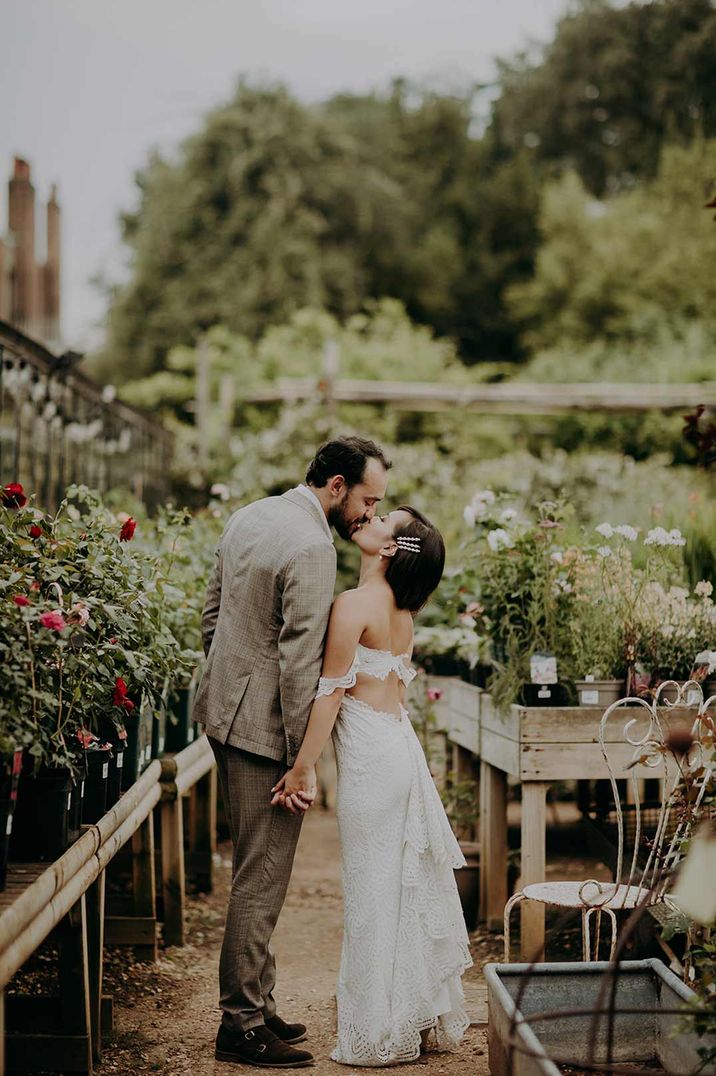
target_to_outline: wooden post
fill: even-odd
[[[489,930],[503,930],[503,919],[504,907],[507,900],[507,775],[487,762],[481,761],[480,773],[480,918],[485,921]]]
[[[104,921],[105,871],[101,871],[97,878],[86,891],[89,990],[90,1000],[91,1040],[93,1059],[98,1062],[101,1057],[101,1035],[102,1025],[101,1016],[103,969]]]
[[[183,803],[181,793],[163,799],[161,803],[162,887],[164,914],[164,940],[166,945],[184,945],[185,891],[184,837],[183,832]]]
[[[538,781],[522,781],[521,865],[521,887],[545,880],[546,858],[546,793],[550,782]],[[533,901],[526,900],[521,903],[522,924],[521,947],[522,959],[529,962],[543,959],[544,941],[544,905]]]
[[[196,350],[195,420],[197,435],[198,463],[203,474],[208,464],[209,446],[210,391],[209,374],[209,351],[206,336],[202,335],[197,343]]]
[[[153,813],[151,812],[134,833],[131,839],[134,910],[135,916],[155,921],[154,940],[148,944],[138,944],[134,946],[137,961],[155,962],[157,958],[156,919],[156,887],[154,853]]]
[[[84,894],[58,927],[59,978],[60,986],[60,1003],[63,1031],[87,1038],[87,1067],[81,1071],[93,1072],[91,1040],[91,1024],[86,900]]]
[[[189,847],[190,853],[188,870],[197,889],[202,892],[211,892],[213,885],[213,857],[216,850],[217,784],[217,774],[216,767],[212,767],[191,789],[191,808],[189,820]]]

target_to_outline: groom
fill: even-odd
[[[208,587],[202,620],[203,642],[207,660],[194,705],[194,719],[204,725],[217,762],[219,783],[233,843],[233,875],[219,969],[222,1021],[216,1038],[216,1059],[265,1067],[301,1067],[311,1064],[314,1056],[294,1045],[307,1037],[304,1024],[287,1024],[277,1013],[273,996],[276,974],[270,940],[285,898],[304,811],[315,798],[315,788],[300,789],[302,798],[286,801],[286,810],[271,806],[272,787],[293,764],[302,741],[318,683],[326,630],[337,573],[331,526],[347,541],[362,523],[371,519],[385,494],[390,463],[376,443],[356,437],[342,437],[322,445],[308,469],[305,482],[281,496],[263,499],[241,508],[230,517],[219,543],[214,573]]]

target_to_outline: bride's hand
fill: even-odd
[[[274,794],[271,801],[271,805],[280,805],[294,814],[299,814],[308,810],[315,800],[317,792],[317,781],[315,767],[302,767],[294,765],[279,781],[271,790]]]

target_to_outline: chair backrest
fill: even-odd
[[[716,715],[716,695],[704,700],[701,684],[693,680],[681,685],[668,680],[659,686],[651,699],[626,697],[609,706],[600,720],[599,739],[611,783],[617,831],[617,859],[615,877],[617,885],[637,886],[649,893],[641,903],[653,904],[662,900],[681,856],[681,848],[704,809],[704,799],[714,780],[716,760],[714,756],[714,719]],[[658,778],[659,798],[646,809],[641,799],[640,781],[645,777]],[[629,805],[623,804],[618,783],[626,776],[633,793]],[[620,721],[624,724],[615,736]]]

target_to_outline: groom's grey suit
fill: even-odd
[[[204,725],[217,761],[219,783],[233,842],[233,876],[220,964],[220,999],[225,1027],[236,1032],[250,1029],[274,1014],[275,965],[269,942],[285,897],[302,818],[270,804],[271,788],[294,761],[302,740],[318,684],[327,623],[335,585],[336,555],[325,514],[316,502],[297,489],[247,505],[231,516],[220,540],[214,572],[208,588],[202,618],[203,642],[207,660],[194,705],[194,719]]]

